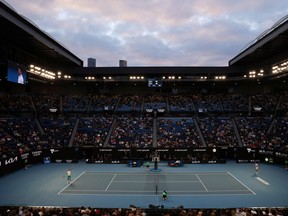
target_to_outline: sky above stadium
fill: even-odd
[[[128,66],[227,66],[229,61],[234,57],[249,43],[266,30],[270,28],[280,19],[288,14],[287,1],[281,0],[178,0],[66,0],[31,0],[27,1],[13,0],[6,0],[17,12],[27,18],[84,61],[86,67],[88,57],[96,58],[96,66],[103,67],[118,66],[120,58],[128,61]]]

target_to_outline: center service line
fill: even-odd
[[[110,186],[115,178],[116,176],[116,174],[114,174],[114,175],[110,182],[106,188],[105,191],[107,191]]]
[[[206,191],[208,191],[208,190],[202,181],[199,177],[197,173],[196,176],[199,180],[201,184],[202,184]]]

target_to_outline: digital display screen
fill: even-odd
[[[7,81],[8,81],[20,84],[26,84],[27,76],[26,68],[25,66],[12,61],[8,61],[7,74]]]
[[[162,87],[162,80],[158,79],[148,79],[148,87]]]

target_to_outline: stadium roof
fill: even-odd
[[[256,62],[266,61],[271,59],[280,54],[284,54],[287,58],[288,50],[288,15],[287,15],[281,19],[277,22],[270,28],[265,31],[261,34],[254,40],[247,44],[240,52],[236,57],[232,58],[229,62],[229,66],[233,66],[248,65],[254,64]]]
[[[1,0],[0,3],[0,24],[1,32],[0,36],[1,50],[4,46],[8,50],[12,50],[21,54],[26,55],[20,58],[29,59],[28,62],[30,63],[34,62],[42,65],[46,64],[46,65],[50,64],[50,67],[68,67],[83,66],[83,61],[80,59],[61,44],[45,32],[41,30],[32,22],[18,13],[10,6],[6,2]],[[9,55],[9,53],[1,53],[2,56]]]

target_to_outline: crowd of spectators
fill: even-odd
[[[117,109],[117,111],[124,112],[138,112],[142,111],[143,97],[138,95],[129,95],[125,96],[122,96],[119,101]]]
[[[39,149],[53,147],[64,147],[70,144],[76,147],[88,145],[98,147],[118,147],[131,148],[162,147],[166,148],[220,146],[231,147],[241,146],[255,148],[263,148],[283,150],[287,151],[287,125],[288,120],[285,116],[288,110],[288,95],[287,90],[274,95],[270,94],[241,95],[235,94],[226,95],[222,94],[211,95],[207,94],[174,94],[139,95],[125,95],[121,96],[113,95],[73,96],[47,95],[18,95],[0,94],[1,121],[0,130],[0,153],[5,156],[7,151],[11,154],[24,150]],[[146,109],[165,109],[164,117],[152,116],[143,118]],[[72,113],[85,112],[86,118]],[[50,112],[51,107],[58,110],[55,114]],[[152,124],[154,118],[157,122],[156,126]],[[261,112],[265,115],[252,115]],[[93,117],[97,111],[99,117]],[[121,117],[121,112],[125,112],[125,116]],[[76,133],[72,134],[74,126]],[[137,111],[137,118],[133,111]],[[118,112],[105,112],[114,110]],[[181,112],[183,117],[178,117]],[[255,111],[257,107],[262,109]],[[233,112],[233,116],[227,114]],[[207,114],[202,116],[203,112]]]
[[[288,107],[288,91],[283,91],[281,95],[278,97],[280,98],[279,101],[279,105],[276,109],[279,114],[280,112],[280,115],[282,115],[286,116],[288,109],[287,111]]]
[[[75,118],[65,118],[45,117],[41,117],[39,120],[44,132],[43,135],[44,140],[48,142],[50,146],[57,147],[68,147],[69,143],[76,120]]]
[[[245,115],[259,112],[259,108],[263,114],[273,114],[276,112],[284,113],[288,111],[287,101],[288,91],[284,91],[280,93],[269,93],[249,95],[229,94],[174,94],[137,95],[82,95],[27,95],[23,94],[19,95],[13,94],[0,94],[0,111],[23,112],[49,112],[50,107],[59,110],[63,110],[63,112],[87,112],[118,111],[122,112],[141,111],[145,111],[145,109],[164,109],[173,112],[190,112],[194,113],[205,112],[209,114],[214,113],[236,113]]]
[[[26,95],[0,95],[0,110],[3,114],[3,112],[19,113],[33,112],[33,108],[32,103],[30,96]]]
[[[223,110],[222,106],[220,102],[220,97],[217,95],[210,95],[200,94],[196,94],[191,96],[194,103],[195,107],[197,111],[203,113],[201,112],[208,113],[223,112]]]
[[[142,148],[153,147],[153,119],[148,117],[135,117],[128,116],[124,117],[120,117],[116,119],[115,125],[110,136],[109,147],[132,148]]]
[[[251,96],[251,113],[253,113],[258,114],[260,111],[261,115],[269,116],[275,113],[277,106],[278,101],[279,103],[279,96],[277,93],[276,95],[272,94],[257,94]]]
[[[147,95],[145,96],[144,97],[144,110],[149,109],[155,110],[158,109],[163,109],[167,110],[167,101],[165,96],[161,95]]]
[[[195,112],[195,108],[192,100],[192,96],[188,94],[181,94],[177,95],[169,95],[167,96],[169,105],[170,112]]]
[[[37,127],[35,121],[30,118],[26,118],[6,118],[0,119],[0,158],[5,158],[14,155],[20,154],[27,151],[34,150],[38,150],[43,148],[42,136]]]
[[[38,113],[49,113],[50,111],[50,109],[57,109],[59,112],[60,108],[60,102],[61,98],[60,95],[33,95],[32,97],[35,108]]]
[[[267,135],[268,141],[268,142],[266,146],[267,149],[271,149],[272,151],[274,149],[286,152],[288,152],[288,132],[287,134],[288,128],[288,118],[286,117],[279,117],[275,119],[274,124],[273,123],[271,129],[268,133],[268,137]]]
[[[251,111],[257,112],[257,107],[258,109],[260,108],[262,112],[262,113],[270,115],[275,112],[277,103],[278,103],[279,99],[279,95],[277,94],[258,94],[251,96]]]
[[[237,139],[235,134],[235,130],[233,126],[232,121],[230,118],[218,117],[211,118],[207,117],[203,118],[197,118],[197,120],[201,132],[205,138],[206,145],[209,147],[217,146],[220,147],[233,147],[238,146],[238,144]]]
[[[63,96],[63,112],[84,112],[88,110],[88,106],[90,101],[90,97],[88,96],[82,96],[77,95],[73,96]]]
[[[157,125],[157,136],[158,138],[157,143],[157,147],[168,148],[178,148],[185,147],[185,148],[189,147],[191,148],[196,147],[203,146],[197,129],[195,123],[192,118],[163,118],[158,120]]]
[[[241,117],[237,117],[239,118],[235,118],[235,119],[241,140],[244,147],[257,148],[262,148],[264,149],[268,144],[268,129],[270,125],[272,119],[269,117],[245,117],[247,118]]]
[[[91,101],[89,109],[90,112],[110,111],[114,111],[115,108],[117,104],[119,97],[120,96],[114,95],[95,95],[91,96]]]
[[[288,208],[229,208],[207,209],[188,209],[181,206],[167,209],[163,206],[158,206],[150,205],[149,208],[142,208],[131,205],[126,208],[97,208],[85,207],[83,206],[78,208],[74,207],[69,208],[67,207],[62,208],[60,207],[30,207],[6,206],[0,207],[0,216],[33,216],[37,215],[42,216],[269,216],[286,216],[288,212]]]
[[[153,127],[153,117],[137,117],[128,115],[124,117],[111,116],[88,117],[81,117],[77,126],[75,117],[66,118],[54,117],[39,117],[39,126],[36,119],[25,117],[0,118],[0,152],[2,156],[9,152],[9,155],[19,153],[19,150],[24,151],[47,149],[48,148],[66,147],[70,145],[76,147],[88,146],[99,147],[134,148],[149,148],[153,147],[166,148],[177,148],[218,147],[245,147],[287,151],[288,133],[287,135],[288,121],[287,117],[279,117],[272,119],[272,117],[201,117],[194,118],[190,117],[181,118],[179,117],[166,117],[158,118]],[[75,126],[76,128],[74,136],[71,135]],[[239,135],[237,140],[237,131]]]
[[[80,118],[76,133],[75,135],[74,142],[73,146],[79,147],[87,145],[98,147],[104,147],[105,141],[108,135],[108,133],[112,124],[112,117],[98,116],[94,116],[96,117],[85,117]]]
[[[241,115],[248,113],[249,109],[249,100],[248,96],[235,94],[231,94],[233,95],[223,95],[219,96],[223,109],[225,113],[235,113]]]

